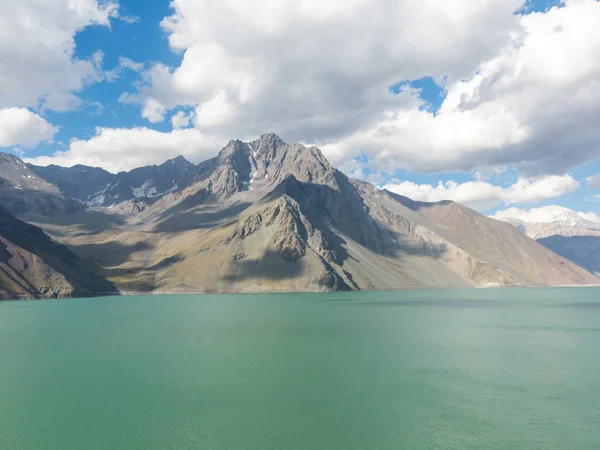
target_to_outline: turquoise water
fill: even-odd
[[[557,288],[260,295],[154,296],[0,303],[0,446],[1,450],[141,449],[303,449],[600,449],[600,288],[562,289]]]

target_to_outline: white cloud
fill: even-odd
[[[132,70],[136,72],[139,72],[143,70],[145,66],[144,63],[137,62],[129,58],[121,56],[119,59],[119,63],[120,67]]]
[[[586,182],[587,182],[589,188],[594,189],[600,189],[600,173],[597,174],[590,177],[586,178]]]
[[[55,111],[61,112],[70,111],[78,108],[82,103],[81,99],[75,95],[70,93],[66,93],[57,93],[49,95],[45,98],[43,108]]]
[[[295,2],[276,0],[175,0],[171,3],[175,13],[162,22],[174,50],[185,52],[181,66],[172,69],[158,63],[147,72],[144,86],[136,99],[143,104],[143,116],[152,121],[163,120],[165,112],[179,105],[198,106],[197,123],[203,131],[241,137],[258,135],[268,130],[275,131],[290,141],[322,142],[344,136],[364,125],[381,119],[387,108],[395,108],[401,101],[388,93],[388,86],[403,79],[419,78],[428,73],[441,80],[448,73],[452,79],[464,78],[474,71],[482,60],[493,56],[509,39],[508,32],[516,26],[517,20],[513,13],[525,0],[454,0],[445,2],[422,0],[418,5],[408,0],[300,0]]]
[[[194,113],[187,114],[183,111],[179,111],[171,117],[171,122],[173,129],[177,129],[184,128],[188,127],[192,123],[194,119]]]
[[[389,184],[382,188],[418,201],[433,202],[451,200],[480,209],[488,209],[500,203],[509,204],[519,204],[534,203],[539,201],[562,196],[567,193],[572,192],[578,188],[579,183],[569,175],[562,176],[548,176],[536,179],[520,179],[514,184],[506,188],[486,182],[478,181],[459,183],[453,181],[441,182],[436,186],[425,184],[420,185],[407,181],[395,184]]]
[[[151,123],[155,123],[162,122],[167,111],[167,109],[161,104],[153,99],[149,99],[145,104],[142,110],[142,117],[148,119]]]
[[[206,137],[199,131],[193,128],[176,130],[169,132],[161,132],[147,128],[142,127],[130,129],[106,128],[97,128],[95,136],[88,140],[73,140],[67,151],[60,151],[51,156],[42,156],[34,158],[26,158],[25,161],[38,165],[45,165],[54,164],[68,167],[78,164],[93,166],[98,166],[115,173],[122,170],[128,170],[145,165],[160,164],[168,159],[181,155],[193,162],[199,162],[215,155],[224,143]]]
[[[470,170],[481,165],[499,165],[512,164],[525,173],[562,173],[569,168],[589,161],[600,155],[600,127],[595,119],[600,113],[600,29],[600,3],[595,0],[566,0],[564,8],[554,8],[547,12],[520,17],[519,25],[511,35],[511,42],[500,49],[495,56],[481,63],[477,75],[466,81],[458,81],[448,85],[448,94],[437,116],[409,105],[388,109],[388,117],[365,127],[330,148],[335,155],[344,155],[362,148],[374,157],[375,167],[400,166],[423,171]]]
[[[51,140],[57,129],[40,116],[24,108],[11,107],[13,108],[0,108],[0,147],[10,147],[14,146],[33,147],[44,141]]]
[[[426,0],[416,3],[406,0],[300,0],[294,3],[277,0],[172,0],[175,13],[162,22],[174,50],[183,52],[183,62],[174,69],[158,63],[146,72],[141,91],[125,98],[142,103],[142,115],[154,123],[164,120],[166,113],[180,105],[196,107],[196,126],[206,133],[245,138],[274,130],[287,140],[320,144],[331,161],[342,166],[362,150],[371,157],[371,168],[382,171],[400,167],[420,171],[470,170],[482,165],[489,167],[511,165],[528,174],[561,173],[600,154],[600,128],[594,118],[600,114],[600,4],[595,0],[566,0],[564,7],[518,17],[512,14],[526,3],[522,0],[454,0],[445,2]],[[388,86],[401,80],[418,78],[429,75],[440,81],[446,74],[448,95],[437,116],[420,109],[422,103],[414,89],[405,88],[399,96],[389,95]]]
[[[572,213],[582,218],[593,222],[600,223],[600,217],[598,214],[591,212],[586,213],[573,211],[572,209],[556,205],[552,205],[526,210],[516,208],[510,208],[506,210],[496,212],[492,217],[498,220],[508,221],[516,219],[528,223],[547,223],[555,221],[560,216],[566,213]]]
[[[95,81],[105,80],[109,82],[113,82],[123,76],[125,72],[129,70],[137,73],[141,73],[145,67],[144,63],[137,62],[129,58],[121,56],[119,58],[118,64],[112,69],[108,71],[102,69],[104,57],[104,53],[102,51],[98,51],[91,57],[98,74],[97,80]],[[127,96],[127,94],[123,94],[124,100]],[[120,20],[124,20],[121,16]]]
[[[2,66],[0,73],[0,107],[15,106],[37,108],[41,102],[46,109],[56,109],[60,111],[79,106],[73,94],[79,91],[88,83],[102,78],[95,58],[84,60],[75,57],[75,34],[89,25],[108,26],[110,18],[117,15],[118,9],[117,2],[89,0],[26,0],[14,1],[2,0],[0,19],[0,59]]]

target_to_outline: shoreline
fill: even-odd
[[[180,290],[166,291],[162,290],[154,291],[120,291],[117,293],[94,293],[82,296],[54,297],[37,297],[25,296],[17,298],[6,298],[0,297],[0,302],[21,301],[31,300],[35,301],[46,300],[60,300],[116,297],[122,297],[170,295],[176,296],[195,295],[241,295],[246,294],[250,295],[265,294],[293,294],[330,293],[328,294],[371,292],[395,292],[410,291],[461,290],[482,289],[486,290],[493,289],[516,289],[520,288],[527,289],[578,288],[600,288],[600,282],[599,284],[581,285],[558,285],[546,286],[504,285],[491,285],[463,287],[404,286],[392,289],[368,289],[344,291],[294,290],[296,291],[271,289],[227,290]]]

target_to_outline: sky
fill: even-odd
[[[484,213],[533,218],[566,208],[594,218],[600,213],[600,3],[596,0],[419,0],[153,0],[19,0],[0,0],[0,151],[13,153],[34,164],[92,165],[114,172],[161,162],[181,154],[195,164],[214,155],[231,139],[250,140],[271,131],[286,141],[320,146],[332,164],[352,176],[421,201],[456,200]]]

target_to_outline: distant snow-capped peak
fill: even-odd
[[[554,235],[572,236],[585,235],[596,235],[600,234],[600,216],[592,212],[585,213],[581,212],[577,212],[567,208],[553,205],[539,208],[535,208],[528,210],[523,210],[516,208],[511,208],[507,210],[497,212],[492,218],[510,223],[532,238],[537,239]]]

